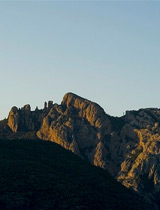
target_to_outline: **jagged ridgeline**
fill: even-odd
[[[21,139],[26,138],[34,138],[52,141],[70,150],[77,155],[87,160],[92,164],[107,170],[119,181],[125,186],[134,190],[145,196],[148,200],[159,207],[160,183],[160,110],[155,108],[141,109],[137,111],[127,111],[125,115],[119,118],[110,116],[97,104],[86,99],[80,97],[72,93],[66,93],[61,104],[45,103],[44,109],[40,110],[31,111],[29,104],[20,109],[13,107],[10,112],[7,120],[1,122],[1,138],[7,138],[12,139],[17,138]]]

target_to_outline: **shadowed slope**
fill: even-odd
[[[60,209],[104,209],[111,210],[115,209],[120,210],[136,210],[143,209],[148,210],[152,208],[148,204],[146,205],[142,199],[138,195],[124,187],[110,176],[107,172],[99,168],[90,165],[86,162],[82,160],[75,155],[52,142],[48,142],[37,140],[0,140],[0,203],[1,209],[7,209],[11,210],[15,209],[26,210],[39,209],[37,210]]]

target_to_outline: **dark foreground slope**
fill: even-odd
[[[36,140],[0,140],[0,209],[30,210],[69,209],[99,209],[97,210],[105,209],[110,210],[114,209],[121,210],[147,210],[152,208],[147,204],[135,193],[127,189],[111,177],[107,172],[102,169],[92,166],[75,155],[56,144],[51,142]]]

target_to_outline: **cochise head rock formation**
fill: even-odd
[[[65,148],[70,150],[74,153],[83,158],[87,159],[90,163],[109,171],[117,180],[127,187],[139,192],[148,198],[151,202],[157,199],[160,194],[160,144],[160,110],[155,108],[141,109],[137,111],[127,111],[125,115],[119,118],[107,115],[101,107],[97,104],[72,93],[67,93],[64,97],[62,103],[58,105],[49,100],[48,105],[45,101],[44,109],[32,111],[29,105],[26,105],[20,109],[13,107],[10,112],[8,118],[8,125],[13,133],[34,131],[39,139],[49,140],[61,145]]]

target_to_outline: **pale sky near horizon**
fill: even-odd
[[[52,100],[56,103],[60,103],[65,93],[72,92],[100,104],[108,114],[115,116],[122,116],[126,110],[138,109],[148,107],[155,107],[160,108],[160,86],[159,82],[160,78],[160,1],[63,1],[0,1],[0,91],[1,100],[0,107],[0,120],[8,116],[9,111],[12,106],[22,107],[24,105],[29,103],[33,110],[37,106],[42,109],[44,101]]]

